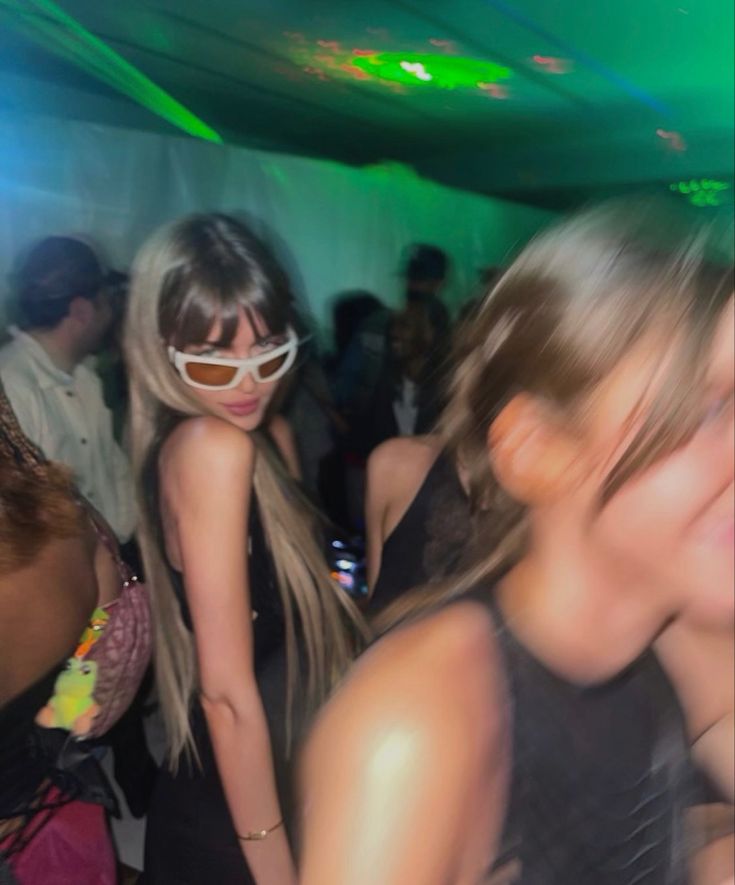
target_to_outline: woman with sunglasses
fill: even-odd
[[[131,376],[132,444],[142,512],[141,549],[155,602],[157,687],[166,729],[169,767],[160,776],[148,816],[144,877],[157,885],[211,882],[288,885],[297,879],[284,821],[288,808],[283,765],[297,715],[322,698],[351,657],[351,639],[344,627],[344,615],[353,613],[330,579],[313,536],[311,513],[287,475],[286,463],[295,466],[283,427],[270,417],[279,383],[295,362],[298,345],[292,296],[285,275],[263,244],[239,222],[224,215],[195,215],[157,232],[139,253],[133,271],[125,344]],[[305,674],[305,684],[296,684],[295,673]]]

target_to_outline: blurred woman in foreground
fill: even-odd
[[[404,622],[366,654],[318,721],[305,761],[304,885],[477,883],[490,880],[531,885],[631,885],[676,885],[687,881],[687,847],[682,836],[690,752],[730,802],[733,798],[732,643],[733,593],[733,272],[706,264],[696,237],[665,246],[645,226],[645,214],[597,210],[561,224],[530,244],[493,290],[463,341],[443,427],[446,446],[462,470],[477,528],[462,577],[396,602],[384,623]]]

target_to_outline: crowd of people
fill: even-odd
[[[15,324],[0,358],[0,884],[109,885],[120,876],[107,822],[117,803],[99,763],[109,752],[129,810],[146,818],[145,860],[139,881],[148,885],[480,885],[726,885],[733,882],[733,682],[735,285],[732,265],[710,257],[702,231],[665,224],[658,206],[589,209],[540,233],[505,270],[489,267],[454,319],[441,297],[450,262],[438,246],[416,244],[403,262],[404,297],[392,310],[370,291],[343,292],[333,305],[334,350],[320,355],[284,271],[268,245],[236,218],[216,213],[191,215],[160,229],[142,246],[128,275],[108,269],[88,241],[50,236],[21,256],[13,277]],[[152,708],[164,723],[165,755],[157,767],[146,744],[144,720]]]

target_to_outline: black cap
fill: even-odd
[[[438,247],[426,244],[416,244],[410,248],[405,265],[405,275],[407,279],[416,281],[437,280],[442,280],[446,277],[448,265],[448,258],[445,252]]]
[[[92,247],[79,239],[62,236],[51,236],[40,241],[26,254],[14,276],[18,307],[21,313],[31,325],[53,323],[65,314],[64,304],[76,297],[94,298],[102,288],[110,285],[119,286],[123,276],[115,271],[105,270]]]

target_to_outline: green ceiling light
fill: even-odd
[[[731,184],[725,181],[707,178],[701,178],[676,182],[669,185],[670,190],[687,198],[688,202],[698,207],[715,207],[724,205],[723,192],[731,189]]]
[[[425,85],[441,89],[487,89],[486,84],[509,78],[511,74],[510,69],[489,61],[447,55],[443,54],[382,52],[370,54],[355,54],[351,59],[351,65],[361,70],[370,77],[403,85],[421,86]]]
[[[192,136],[216,143],[222,143],[221,136],[94,35],[50,0],[0,0],[0,12],[6,12],[4,18],[12,25],[51,52],[64,58]]]

